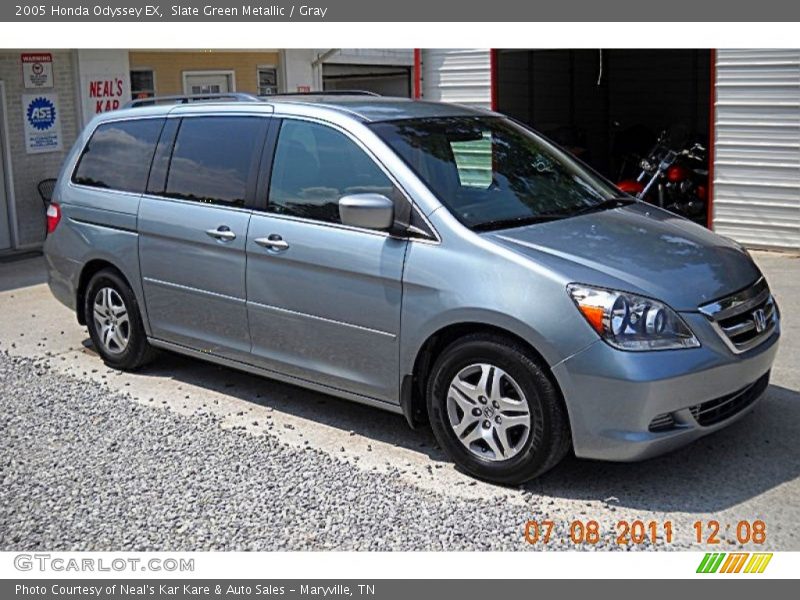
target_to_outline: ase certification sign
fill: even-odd
[[[26,94],[22,96],[22,102],[26,151],[30,154],[58,151],[62,149],[61,128],[61,118],[58,106],[58,95],[54,93],[42,93],[40,94]]]

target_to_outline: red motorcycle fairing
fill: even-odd
[[[669,182],[676,183],[682,181],[689,178],[691,176],[691,172],[685,167],[681,165],[671,165],[667,171],[667,178]]]
[[[633,195],[637,195],[643,191],[645,187],[643,183],[635,180],[628,179],[620,181],[617,185],[617,187],[624,192]]]

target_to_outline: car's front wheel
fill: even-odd
[[[104,269],[94,274],[88,284],[85,295],[84,315],[94,347],[107,365],[114,368],[126,370],[135,370],[150,360],[153,352],[147,340],[136,298],[129,285],[119,273],[112,269]]]
[[[427,398],[430,421],[435,435],[440,444],[463,470],[479,478],[502,484],[518,484],[536,477],[556,465],[569,450],[571,442],[567,418],[559,393],[549,375],[525,346],[500,336],[479,334],[463,338],[449,345],[440,355],[434,365],[428,381]]]

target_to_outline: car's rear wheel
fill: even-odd
[[[549,375],[527,348],[502,336],[478,334],[463,338],[449,345],[436,360],[428,382],[427,398],[430,421],[435,435],[440,444],[463,470],[481,479],[504,484],[518,484],[542,474],[557,464],[569,450],[571,441],[567,418],[559,393]]]
[[[94,347],[107,365],[117,369],[134,370],[144,365],[151,359],[153,352],[147,340],[135,295],[126,281],[118,272],[112,269],[103,269],[95,274],[88,283],[85,294],[84,315]]]

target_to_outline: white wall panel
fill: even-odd
[[[719,50],[717,54],[716,86],[714,190],[714,230],[744,243],[759,247],[800,249],[800,50],[776,50]]]
[[[425,100],[449,102],[487,108],[491,108],[491,76],[490,53],[489,49],[424,49],[422,53],[422,96]]]

